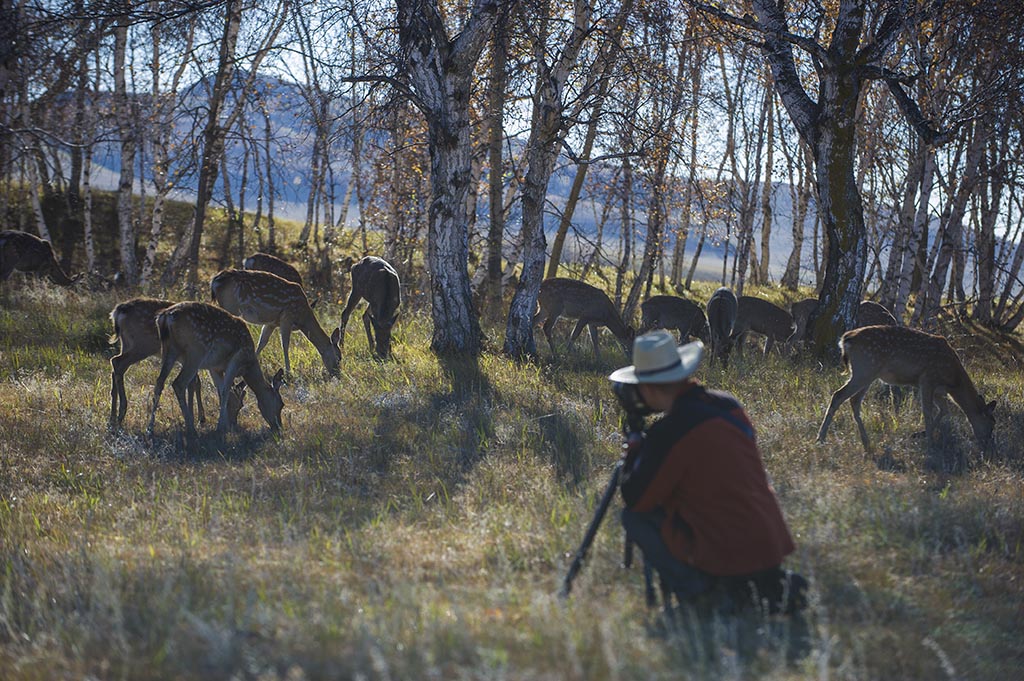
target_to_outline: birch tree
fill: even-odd
[[[468,235],[467,195],[470,189],[472,156],[469,106],[475,65],[496,21],[499,2],[495,0],[474,0],[459,30],[451,37],[436,0],[398,0],[399,42],[411,96],[426,119],[431,163],[431,199],[427,253],[434,327],[431,348],[435,353],[477,355],[481,348],[481,335],[477,312],[473,306],[468,271]]]

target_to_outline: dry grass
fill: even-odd
[[[981,353],[967,366],[984,392],[998,398],[999,454],[984,461],[972,453],[965,421],[955,409],[940,453],[927,454],[913,433],[922,423],[913,399],[897,411],[874,395],[865,404],[865,421],[884,458],[865,459],[848,408],[837,416],[827,447],[811,443],[828,397],[843,380],[838,370],[752,353],[729,369],[703,368],[702,379],[741,397],[757,426],[765,460],[800,548],[789,563],[813,580],[810,655],[791,666],[777,646],[740,659],[727,637],[710,664],[692,655],[686,637],[662,632],[658,614],[644,608],[640,573],[620,570],[621,534],[609,518],[567,604],[554,596],[618,452],[618,411],[604,376],[624,359],[607,334],[601,364],[583,342],[560,364],[519,365],[488,353],[475,362],[441,362],[428,352],[431,320],[423,311],[407,312],[396,329],[395,362],[373,361],[357,321],[350,325],[341,380],[325,381],[319,358],[304,338],[292,344],[294,380],[285,388],[285,426],[279,438],[271,438],[251,401],[240,416],[244,432],[219,443],[209,432],[194,453],[180,449],[181,418],[173,399],[162,400],[154,443],[141,440],[157,360],[142,363],[128,373],[129,410],[124,435],[106,433],[109,402],[108,295],[86,296],[34,285],[0,295],[0,678],[15,680],[66,678],[421,678],[594,679],[761,678],[1006,679],[1018,674],[1024,660],[1020,634],[1024,609],[1024,391],[1019,355]],[[267,371],[282,363],[276,338],[262,357]],[[338,306],[324,305],[321,319],[337,322]]]

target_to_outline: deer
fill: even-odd
[[[218,390],[220,401],[220,414],[217,427],[218,435],[223,435],[230,425],[229,418],[228,395],[236,377],[240,376],[254,395],[263,418],[274,432],[280,431],[284,403],[280,391],[284,375],[282,368],[269,380],[263,375],[246,321],[214,305],[198,302],[183,302],[169,306],[156,315],[156,325],[161,345],[161,368],[155,384],[147,435],[153,437],[156,414],[166,379],[176,363],[181,363],[181,369],[172,384],[186,425],[186,438],[191,441],[197,436],[191,411],[186,403],[186,388],[203,368],[208,370]]]
[[[926,438],[932,442],[936,420],[932,411],[937,402],[940,421],[949,410],[943,395],[948,394],[966,415],[980,445],[986,450],[991,443],[995,422],[994,411],[995,401],[986,403],[975,387],[954,350],[944,337],[901,326],[885,325],[863,327],[843,333],[840,342],[843,364],[849,368],[851,378],[834,393],[818,432],[817,443],[824,443],[834,412],[849,399],[865,452],[870,455],[871,449],[866,430],[860,415],[860,407],[869,386],[877,379],[893,385],[911,385],[919,388]]]
[[[585,327],[589,327],[596,360],[600,361],[598,334],[598,327],[605,326],[612,332],[628,357],[632,354],[632,342],[636,334],[635,329],[623,321],[621,314],[606,294],[598,288],[574,279],[554,277],[541,281],[538,299],[539,310],[533,321],[534,326],[543,322],[542,327],[553,355],[556,353],[551,331],[558,318],[563,315],[578,320],[565,348],[570,348]]]
[[[391,334],[398,317],[398,309],[401,304],[401,286],[398,272],[386,261],[376,256],[366,256],[351,267],[351,290],[345,306],[342,312],[339,327],[339,344],[343,344],[344,332],[352,311],[361,300],[367,300],[367,306],[363,316],[363,322],[371,353],[375,353],[381,359],[387,358],[391,352]]]
[[[114,432],[122,426],[128,403],[124,385],[124,377],[127,370],[136,363],[160,353],[161,346],[156,323],[156,315],[175,303],[167,300],[139,297],[120,303],[109,313],[113,326],[113,334],[108,341],[112,344],[120,342],[120,352],[109,360],[112,368],[111,407],[109,429]],[[228,397],[228,414],[229,426],[233,428],[237,423],[237,417],[244,403],[245,389],[244,381],[231,387]],[[188,386],[188,406],[191,412],[194,403],[198,411],[199,424],[205,423],[205,414],[202,403],[200,383],[198,375]]]
[[[256,350],[258,355],[263,350],[275,328],[280,327],[286,375],[291,375],[289,350],[290,336],[293,329],[301,331],[318,351],[329,374],[335,377],[340,376],[340,330],[336,329],[329,337],[320,324],[301,286],[268,272],[253,270],[226,269],[220,272],[211,279],[211,298],[230,313],[241,317],[250,323],[263,325]]]
[[[246,258],[243,262],[243,269],[269,272],[301,286],[303,285],[302,277],[295,267],[283,260],[275,256],[260,252],[258,252]]]
[[[866,300],[859,303],[855,329],[866,326],[885,325],[898,326],[899,322],[888,309],[876,302]],[[794,331],[790,338],[791,343],[808,341],[808,324],[810,317],[818,308],[818,300],[814,298],[808,298],[792,303],[790,310],[794,320]]]
[[[758,333],[766,337],[764,352],[765,357],[770,352],[776,343],[785,344],[792,335],[794,322],[790,313],[769,301],[752,296],[740,296],[737,301],[737,313],[732,335],[732,341],[737,344],[738,352],[742,352],[743,341],[750,332]]]
[[[44,275],[56,284],[67,287],[72,285],[77,281],[64,272],[57,260],[50,242],[27,232],[12,230],[0,231],[0,282],[7,280],[15,270]]]
[[[710,330],[703,309],[695,303],[684,298],[668,295],[657,295],[649,298],[641,304],[642,320],[639,333],[644,333],[655,328],[676,329],[680,335],[680,342],[685,342],[690,335],[706,343],[710,343]]]
[[[726,287],[719,287],[710,297],[706,307],[709,326],[711,345],[712,350],[710,360],[720,359],[725,367],[727,365],[733,331],[736,320],[738,303],[735,294]]]

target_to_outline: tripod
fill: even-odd
[[[573,582],[581,569],[587,554],[619,485],[624,465],[633,458],[629,456],[636,451],[643,439],[643,415],[632,411],[627,411],[623,432],[623,445],[624,457],[616,465],[583,538],[566,575],[559,596],[565,600],[570,594]],[[653,606],[657,603],[653,583],[653,568],[645,561],[644,567],[645,595],[648,606]],[[633,543],[627,535],[624,545],[623,567],[628,568],[632,566],[633,558]],[[663,577],[660,581],[664,606],[669,609],[671,603],[670,592]]]

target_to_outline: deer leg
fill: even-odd
[[[599,348],[599,335],[597,326],[593,324],[588,325],[588,326],[592,341],[595,355],[595,360],[600,361]]]
[[[155,425],[155,417],[159,402],[160,396],[162,392],[167,378],[177,359],[177,353],[170,347],[165,345],[162,360],[161,369],[155,384],[150,417],[147,429],[147,436],[152,437]]]
[[[871,449],[866,429],[862,420],[860,412],[860,408],[867,392],[867,387],[854,394],[850,399],[850,403],[863,445],[866,453],[870,455]]]
[[[127,408],[127,399],[124,386],[124,375],[128,368],[139,360],[126,356],[123,352],[111,358],[112,374],[111,397],[111,407],[109,427],[112,432],[122,424]]]
[[[856,380],[853,376],[839,389],[833,394],[830,404],[818,432],[817,443],[824,443],[827,433],[829,427],[836,410],[847,400],[851,398],[866,387]]]
[[[554,324],[557,319],[555,316],[548,316],[544,323],[542,328],[543,330],[553,356],[556,355],[556,347],[552,337],[552,332]]]
[[[365,331],[368,341],[369,348],[371,353],[375,353],[375,346],[371,328],[372,322],[371,323],[372,317],[369,305],[362,317]]]
[[[924,422],[926,440],[930,443],[933,441],[935,420],[934,415],[935,406],[936,388],[933,382],[926,377],[923,377],[919,384],[921,404]]]
[[[187,439],[194,439],[197,435],[192,411],[187,402],[187,389],[198,376],[198,362],[183,363],[181,370],[178,375],[172,383],[173,388],[179,404],[185,422]]]
[[[276,327],[270,324],[267,324],[262,327],[256,350],[257,355],[261,353],[261,352],[268,342],[273,331]]]
[[[570,349],[584,328],[588,323],[585,318],[580,318],[571,333],[566,346],[566,352]]]
[[[774,347],[775,341],[774,337],[771,335],[767,335],[765,345],[763,356],[767,358],[772,348]]]
[[[198,424],[204,424],[206,419],[201,397],[201,383],[198,372],[196,376],[190,383],[187,390],[189,411],[192,412],[194,404],[198,411]]]
[[[291,324],[291,320],[286,317],[282,320],[280,327],[281,341],[285,367],[285,375],[291,376],[290,365],[289,348],[290,344]],[[224,399],[222,395],[222,400]]]
[[[358,293],[354,286],[347,300],[346,305],[341,314],[341,320],[339,326],[340,330],[339,345],[343,345],[344,341],[344,334],[350,315],[354,308],[361,298],[361,294]]]

